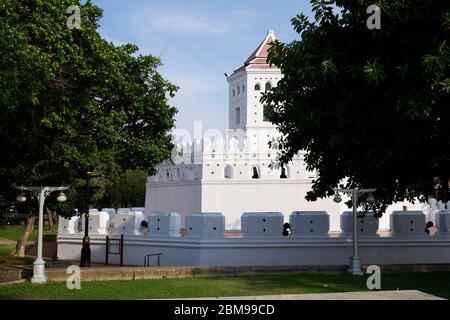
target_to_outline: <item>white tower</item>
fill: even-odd
[[[267,56],[270,46],[276,38],[273,31],[269,30],[266,37],[261,43],[245,61],[243,66],[237,69],[227,78],[229,85],[229,129],[242,128],[274,129],[276,127],[264,118],[264,107],[260,101],[261,96],[265,91],[270,90],[275,86],[282,77],[280,69],[273,65],[267,64]]]
[[[276,152],[269,149],[269,142],[276,139],[280,135],[276,128],[276,126],[268,121],[267,116],[268,105],[260,101],[263,93],[268,91],[275,87],[282,78],[282,74],[280,69],[274,65],[270,65],[267,61],[268,53],[269,48],[276,39],[273,29],[268,31],[264,39],[245,61],[243,65],[235,70],[227,79],[229,86],[229,129],[226,136],[239,140],[244,138],[246,155],[257,167],[258,175],[271,179],[276,179],[281,176],[281,172],[271,170],[268,165],[275,160]],[[295,170],[291,170],[293,175],[300,170],[301,164],[297,162]],[[284,169],[279,169],[285,171],[292,168],[292,163]]]
[[[273,42],[276,38],[273,30],[268,30],[266,37],[245,61],[244,65],[234,71],[227,79],[229,86],[229,129],[234,130],[238,129],[246,131],[249,139],[254,140],[256,134],[258,139],[257,144],[257,153],[267,153],[268,141],[277,136],[278,134],[276,127],[267,120],[266,113],[268,106],[261,103],[260,100],[263,93],[274,88],[282,77],[280,69],[273,65],[270,65],[267,61],[268,50]],[[231,130],[229,137],[233,134]]]
[[[183,161],[175,165],[167,162],[157,167],[158,173],[147,180],[146,212],[178,212],[182,217],[182,221],[187,214],[201,212],[221,212],[225,215],[226,229],[231,230],[240,229],[241,216],[243,212],[283,212],[286,222],[291,212],[302,210],[315,210],[328,211],[332,217],[332,227],[339,225],[339,207],[330,199],[309,203],[304,198],[311,187],[311,181],[316,178],[316,173],[307,171],[303,161],[304,153],[300,152],[288,163],[282,167],[278,166],[278,151],[270,148],[269,141],[274,141],[280,134],[277,129],[265,116],[265,111],[270,107],[260,102],[262,94],[276,86],[282,78],[281,70],[267,62],[268,50],[276,38],[273,31],[269,30],[263,40],[245,61],[242,66],[236,69],[227,79],[229,86],[229,127],[224,140],[221,133],[204,133],[201,141],[194,141],[183,146],[183,150],[192,150],[196,142],[200,145],[199,151],[191,154]]]

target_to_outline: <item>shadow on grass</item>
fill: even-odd
[[[244,291],[251,291],[263,293],[272,292],[276,294],[314,293],[344,292],[349,291],[363,291],[367,290],[365,277],[354,277],[347,275],[291,275],[289,276],[267,276],[237,277],[239,280],[234,287],[237,289]],[[216,278],[211,281],[218,281],[219,283],[228,280],[224,279]]]

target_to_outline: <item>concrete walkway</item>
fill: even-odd
[[[14,241],[6,239],[0,238],[0,245],[14,245],[18,242],[16,241]]]
[[[0,276],[0,286],[6,285],[17,284],[22,284],[27,283],[27,280],[25,279],[16,279],[4,278]]]
[[[181,299],[184,300],[447,300],[442,298],[415,290],[399,290],[397,291],[375,291],[353,292],[332,293],[310,294],[299,294],[277,295],[251,296],[225,297],[192,299]]]
[[[29,272],[25,269],[24,268],[8,266],[0,265],[0,285],[10,283],[21,282],[25,282],[26,280],[24,279]]]
[[[329,267],[319,266],[314,269],[310,267],[226,267],[201,266],[185,267],[186,266],[159,267],[129,267],[107,266],[98,266],[94,267],[81,269],[81,278],[85,281],[129,280],[172,278],[201,277],[232,276],[245,276],[268,275],[289,275],[306,273],[310,274],[314,273],[319,274],[341,274],[345,273],[346,267],[333,266]],[[67,278],[66,267],[72,263],[65,262],[54,268],[47,268],[46,272],[49,281],[66,281]],[[78,265],[80,263],[76,262],[74,264]]]
[[[346,274],[347,266],[294,266],[290,267],[282,266],[273,266],[269,267],[265,266],[253,267],[249,266],[229,267],[200,266],[146,267],[130,267],[132,266],[121,267],[114,265],[107,266],[98,264],[93,264],[91,268],[81,268],[81,276],[84,281],[130,280],[147,279],[174,278],[199,277],[234,276],[278,275],[320,274],[322,275],[339,274]],[[398,265],[382,266],[382,272],[386,274],[393,273],[397,273],[414,272],[418,273],[425,272],[450,272],[450,265],[429,265]],[[56,266],[46,269],[49,281],[66,281],[67,278],[66,269],[71,264],[79,265],[79,262],[61,261]]]
[[[0,245],[16,245],[18,241],[6,239],[0,238]],[[26,242],[26,245],[34,245],[35,243],[35,241],[32,241],[30,240]]]

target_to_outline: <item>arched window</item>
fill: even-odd
[[[245,91],[245,87],[246,86],[242,85],[242,90],[243,94]]]
[[[235,90],[233,88],[232,93],[233,98],[235,95]]]
[[[237,94],[240,94],[240,86],[238,86],[237,89]]]
[[[261,89],[260,84],[256,84],[254,88],[256,92],[257,91],[260,91]]]
[[[272,88],[272,86],[270,82],[267,82],[265,85],[265,89],[266,91],[270,91]]]
[[[252,179],[259,179],[260,175],[259,176],[258,168],[255,166],[253,166],[252,169]]]

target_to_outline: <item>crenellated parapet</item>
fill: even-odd
[[[153,212],[146,215],[141,211],[134,211],[129,208],[120,208],[114,218],[114,230],[108,228],[110,217],[106,211],[90,210],[89,233],[95,235],[115,234],[116,235],[153,236],[177,238],[218,239],[224,237],[226,217],[221,213],[192,213],[186,216],[183,237],[181,232],[182,218],[177,212]],[[244,212],[241,216],[242,238],[254,239],[263,238],[267,239],[284,238],[300,239],[305,238],[327,238],[331,236],[335,238],[351,238],[353,234],[353,211],[346,211],[341,214],[341,233],[330,232],[330,215],[325,211],[293,211],[289,217],[289,221],[285,221],[283,215],[279,212]],[[425,233],[425,215],[420,211],[395,211],[390,215],[391,221],[390,233],[383,233],[383,238],[393,237],[397,238],[424,237],[433,238]],[[358,215],[358,234],[362,239],[369,238],[380,238],[380,233],[378,219],[372,211]],[[80,219],[84,220],[84,216],[68,218],[60,218],[58,234],[62,235],[75,234],[83,235],[84,230],[84,222],[79,230]],[[438,235],[442,237],[450,237],[449,229],[450,225],[450,210],[440,210],[437,215],[436,226],[439,230]],[[283,231],[289,222],[289,234],[283,236]],[[144,227],[148,232],[143,233]]]
[[[329,235],[330,227],[329,214],[325,211],[295,211],[290,214],[289,221],[291,232],[291,237],[326,237]]]
[[[379,220],[373,212],[369,212],[362,214],[358,215],[357,220],[357,226],[358,234],[362,237],[378,237],[379,224]],[[345,211],[340,215],[341,233],[341,237],[352,237],[353,231],[353,211]]]

